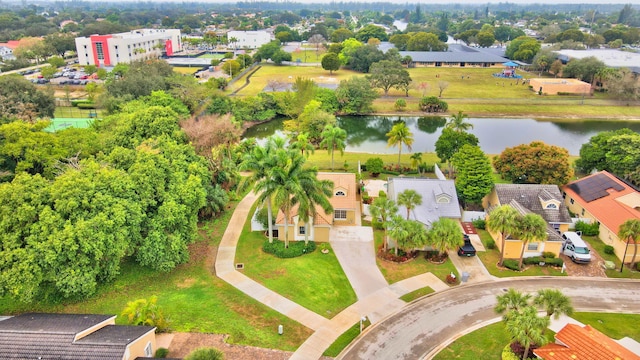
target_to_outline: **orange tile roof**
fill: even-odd
[[[640,212],[629,206],[622,198],[632,194],[639,194],[636,190],[627,185],[611,174],[606,171],[602,171],[571,183],[563,187],[564,191],[597,219],[602,224],[610,230],[617,233],[621,224],[630,219],[640,219]],[[587,202],[568,186],[599,174],[603,174],[622,186],[625,190],[619,191],[608,189],[609,195],[589,202]]]
[[[582,327],[575,324],[568,324],[555,335],[556,343],[546,345],[534,350],[534,354],[545,360],[640,360],[640,357],[597,330],[588,325]]]
[[[354,173],[329,173],[319,172],[317,176],[318,180],[331,180],[334,184],[334,195],[329,200],[334,210],[338,209],[343,210],[355,210],[358,205],[356,194],[356,178]],[[333,217],[331,214],[327,214],[321,207],[316,206],[317,217],[314,220],[314,225],[329,225],[333,224]],[[279,210],[276,220],[277,224],[284,224],[284,213]],[[296,205],[291,211],[291,219],[289,219],[290,225],[293,221],[293,219],[298,213],[298,206]],[[335,192],[339,190],[345,192],[346,196],[335,196]]]

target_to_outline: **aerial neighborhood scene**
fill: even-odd
[[[444,2],[290,2],[121,2],[21,0],[0,2],[0,359],[121,360],[164,358],[192,360],[451,359],[640,360],[640,3],[554,2]]]

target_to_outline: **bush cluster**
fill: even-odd
[[[157,358],[166,358],[169,352],[170,351],[166,348],[162,348],[162,347],[157,349],[154,357]]]
[[[543,262],[547,265],[550,266],[558,267],[562,267],[563,263],[563,259],[557,258],[549,257],[551,258],[536,256],[534,257],[530,257],[524,258],[524,264],[531,265],[538,265],[538,264]]]
[[[492,239],[488,239],[486,242],[486,247],[490,250],[496,249],[496,244],[494,240]]]
[[[310,240],[306,246],[304,241],[289,241],[289,247],[285,249],[284,242],[280,240],[274,239],[271,244],[267,239],[263,245],[263,251],[270,254],[280,258],[291,258],[301,256],[313,252],[316,248],[316,243]]]
[[[505,259],[503,262],[503,266],[511,270],[518,271],[520,270],[518,260],[510,259]]]
[[[418,256],[418,252],[414,251],[409,253],[407,253],[401,249],[398,249],[398,254],[396,257],[394,248],[384,252],[381,247],[377,255],[382,259],[394,262],[398,262],[400,263],[405,262]]]
[[[575,227],[576,231],[581,231],[583,235],[591,236],[595,236],[599,235],[599,225],[596,221],[590,224],[582,221],[578,221],[577,223],[576,221]]]
[[[605,245],[604,248],[604,253],[609,255],[613,255],[614,253],[614,247],[609,245]]]
[[[472,222],[473,226],[477,229],[480,229],[485,230],[486,228],[486,220],[481,218],[477,218],[479,219],[474,219]],[[495,243],[494,244],[495,246]]]
[[[416,172],[412,168],[404,166],[399,166],[396,164],[388,164],[390,165],[385,165],[384,168],[385,172],[392,173],[396,173],[398,174],[403,173]]]
[[[509,345],[506,345],[502,352],[501,359],[504,360],[520,360],[520,356],[519,358],[516,354],[515,355],[511,349],[511,344],[507,344]]]

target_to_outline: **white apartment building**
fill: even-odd
[[[261,29],[260,31],[229,31],[227,34],[227,39],[229,43],[229,46],[234,47],[238,49],[242,49],[246,48],[250,49],[254,49],[258,48],[263,45],[268,43],[273,40],[270,33]],[[232,43],[232,39],[238,40]]]
[[[127,63],[138,60],[157,58],[163,55],[171,56],[175,52],[182,51],[181,33],[179,29],[139,29],[128,32],[106,35],[92,35],[88,37],[80,37],[75,39],[79,64],[84,65],[95,65],[99,67],[106,66],[114,66],[119,63]]]

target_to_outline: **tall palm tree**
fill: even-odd
[[[422,204],[422,196],[416,191],[412,189],[407,189],[398,194],[397,204],[405,207],[407,212],[406,219],[409,221],[410,211],[416,207]]]
[[[325,213],[329,214],[333,213],[333,208],[329,200],[329,199],[333,194],[334,183],[329,180],[319,180],[317,177],[317,168],[313,167],[310,171],[305,171],[305,176],[300,177],[301,186],[305,191],[300,198],[299,203],[298,214],[301,220],[305,222],[305,246],[308,245],[309,227],[311,219],[316,219],[317,215],[317,206],[321,207]]]
[[[390,224],[389,220],[390,220],[392,216],[396,214],[398,210],[396,203],[392,200],[386,197],[377,197],[370,206],[369,210],[373,218],[381,221],[384,232],[383,249],[386,253],[388,242],[388,229]]]
[[[503,205],[498,207],[489,213],[489,217],[486,224],[489,229],[494,232],[499,232],[501,237],[501,246],[499,266],[502,266],[504,259],[505,246],[506,240],[514,231],[517,224],[518,212],[512,207],[508,205]]]
[[[626,250],[633,241],[633,255],[630,263],[630,267],[632,268],[637,256],[638,242],[640,239],[640,221],[636,219],[629,219],[624,222],[619,228],[618,235],[620,239],[626,239]],[[622,265],[620,271],[622,272],[624,264],[626,259],[622,259]]]
[[[506,320],[506,314],[512,312],[519,312],[525,307],[529,306],[529,301],[531,298],[531,294],[524,294],[513,288],[509,288],[507,292],[502,295],[499,295],[495,298],[497,299],[497,303],[494,309],[496,313],[505,315]]]
[[[420,176],[420,165],[422,162],[422,153],[418,152],[417,153],[413,153],[410,158],[412,167],[416,168]]]
[[[519,238],[522,242],[522,247],[519,259],[519,268],[521,269],[523,265],[524,252],[529,242],[542,242],[546,240],[548,236],[547,231],[547,223],[540,215],[533,213],[529,213],[519,218],[516,229]]]
[[[334,171],[334,154],[335,150],[340,150],[341,154],[344,154],[344,150],[346,146],[346,138],[347,134],[346,131],[338,127],[335,127],[331,125],[327,125],[321,134],[322,140],[320,146],[326,148],[331,156],[331,170]]]
[[[411,146],[414,140],[413,135],[407,126],[404,122],[400,122],[395,124],[392,128],[386,135],[388,138],[388,146],[398,146],[399,150],[398,161],[398,167],[400,166],[401,154],[403,143],[411,152]]]
[[[310,154],[314,154],[315,148],[309,138],[309,133],[301,133],[296,137],[296,141],[291,144],[290,148],[294,150],[300,150],[302,155],[308,158]]]
[[[463,236],[461,229],[457,222],[455,220],[447,218],[440,218],[440,219],[432,223],[429,233],[429,242],[433,248],[437,250],[441,253],[451,250],[464,243]]]
[[[506,330],[510,333],[512,339],[524,347],[524,352],[522,360],[527,360],[531,345],[544,345],[547,341],[544,335],[544,331],[548,326],[550,322],[549,318],[545,317],[539,317],[536,308],[532,306],[527,306],[519,312],[514,312],[506,318],[505,325]]]
[[[413,249],[422,247],[426,245],[429,241],[429,234],[427,230],[423,224],[417,221],[410,220],[406,222],[406,227],[409,233],[409,235],[402,247],[406,252],[409,247]]]
[[[468,130],[473,128],[473,124],[465,121],[469,117],[460,110],[457,114],[453,114],[448,120],[445,127],[453,130],[457,132],[464,132]]]
[[[399,215],[395,215],[390,219],[389,230],[389,236],[394,239],[395,245],[395,255],[398,256],[398,248],[401,246],[399,245],[404,243],[410,235],[409,228],[408,230],[406,223],[409,221],[404,219]]]
[[[277,162],[278,158],[274,155],[279,151],[284,151],[286,142],[283,138],[277,137],[270,137],[264,146],[257,146],[253,148],[252,152],[245,154],[244,158],[239,167],[240,170],[252,172],[250,176],[245,178],[240,184],[239,190],[243,191],[251,185],[254,185],[254,190],[258,195],[258,202],[267,207],[268,225],[268,234],[269,242],[273,243],[273,220],[272,197],[274,193],[274,189],[269,172],[269,170],[279,165]]]
[[[556,289],[539,289],[534,299],[534,304],[543,307],[546,312],[548,319],[553,315],[555,319],[558,319],[561,314],[570,315],[573,313],[573,309],[570,298],[565,295],[560,291]]]

